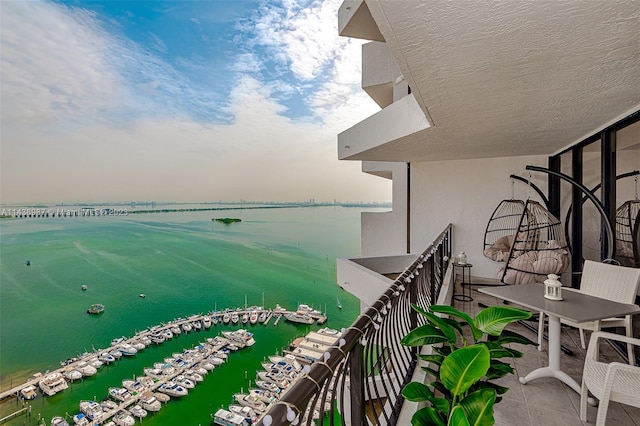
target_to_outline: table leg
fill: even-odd
[[[581,393],[581,386],[571,377],[560,369],[560,360],[561,352],[560,348],[561,342],[560,338],[561,332],[561,325],[559,317],[547,314],[549,318],[548,323],[548,366],[539,368],[532,371],[524,377],[519,378],[520,383],[526,384],[530,381],[538,378],[549,377],[555,378],[566,384],[579,394]],[[595,406],[597,402],[592,398],[588,398],[588,404]]]

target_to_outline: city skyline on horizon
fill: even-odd
[[[181,201],[213,199],[330,200],[334,199],[391,201],[391,181],[361,172],[361,162],[337,160],[337,134],[381,109],[360,88],[361,42],[337,36],[337,10],[342,1],[303,0],[289,1],[149,1],[137,2],[36,0],[28,2],[2,2],[1,25],[2,97],[1,122],[2,126],[0,202],[4,204],[86,200],[142,199],[171,199]]]

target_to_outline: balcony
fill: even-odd
[[[343,36],[369,40],[376,41],[385,41],[376,23],[372,17],[368,7],[364,0],[346,0],[340,7],[338,13],[338,24],[339,34]]]
[[[425,307],[431,304],[452,304],[456,308],[473,315],[479,310],[478,304],[498,305],[503,302],[478,292],[477,286],[483,284],[498,284],[490,280],[472,279],[476,286],[472,291],[473,302],[458,302],[452,299],[453,292],[462,292],[453,267],[448,260],[450,256],[451,226],[398,274],[392,272],[410,260],[404,256],[385,259],[361,259],[357,262],[363,267],[369,266],[378,270],[391,284],[349,328],[345,329],[338,343],[324,354],[324,361],[312,364],[305,373],[277,403],[273,404],[258,425],[335,425],[408,425],[413,414],[418,408],[416,403],[406,402],[399,393],[408,381],[425,381],[424,363],[416,359],[414,350],[399,344],[400,338],[421,323],[421,319],[409,306],[414,303]],[[595,407],[588,407],[588,423],[581,423],[579,416],[579,395],[556,379],[536,379],[523,386],[517,378],[547,364],[547,344],[543,343],[540,352],[535,347],[512,344],[513,348],[524,352],[524,357],[509,360],[516,373],[497,380],[498,384],[511,388],[494,408],[495,424],[500,426],[573,425],[594,424],[597,411]],[[562,344],[573,352],[573,356],[563,355],[561,361],[563,370],[577,381],[581,380],[585,351],[581,349],[578,331],[562,328]],[[614,403],[609,403],[608,424],[635,426],[640,418],[640,409]],[[601,360],[626,362],[619,352],[613,346],[601,348]],[[512,324],[510,329],[535,341],[538,334],[521,324]],[[431,348],[425,345],[422,353]]]

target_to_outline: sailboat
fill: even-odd
[[[342,305],[340,299],[337,299],[337,305],[339,309],[342,309],[343,306]]]

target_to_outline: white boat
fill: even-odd
[[[80,410],[90,421],[94,422],[98,422],[103,416],[104,412],[101,406],[98,402],[85,400],[80,402],[79,405]]]
[[[235,312],[234,311],[231,315],[231,321],[233,324],[237,324],[239,320],[239,314]]]
[[[182,325],[182,330],[186,333],[190,333],[188,332],[192,331],[192,325],[188,322],[184,322]]]
[[[229,313],[225,312],[223,315],[222,320],[224,324],[228,324],[230,322],[231,316]]]
[[[236,404],[230,404],[228,407],[229,411],[233,413],[241,416],[248,420],[250,424],[256,423],[259,417],[257,413],[250,407]]]
[[[163,393],[157,392],[153,392],[152,394],[158,401],[163,402],[167,402],[171,399],[169,395]]]
[[[35,386],[34,385],[30,385],[20,389],[20,397],[24,400],[31,400],[36,398],[37,396],[37,391]]]
[[[120,359],[121,358],[123,354],[117,349],[113,349],[108,353],[111,355],[116,359]]]
[[[165,378],[164,374],[162,369],[154,368],[144,368],[144,374],[149,377],[156,379],[161,379]]]
[[[147,335],[140,337],[140,343],[144,344],[146,348],[148,346],[149,346],[153,343],[149,336],[145,336]]]
[[[114,356],[107,352],[104,352],[100,354],[98,358],[99,360],[100,361],[104,363],[109,364],[116,361],[116,359]]]
[[[214,366],[218,366],[223,364],[226,361],[216,355],[211,355],[205,359],[214,365]]]
[[[86,415],[83,413],[78,413],[73,416],[73,419],[74,425],[79,426],[89,426],[90,422]]]
[[[135,424],[135,419],[128,411],[124,410],[121,410],[113,416],[113,421],[119,426],[134,426]]]
[[[146,348],[146,345],[140,341],[135,341],[131,343],[131,347],[132,346],[138,351],[140,351]]]
[[[213,425],[224,426],[248,426],[250,423],[241,415],[225,410],[221,408],[214,414]]]
[[[258,320],[259,323],[263,323],[265,322],[267,317],[267,313],[264,311],[259,315]]]
[[[212,320],[210,316],[204,316],[202,320],[202,324],[205,329],[206,329],[210,328],[212,324]]]
[[[174,325],[170,327],[170,331],[174,334],[172,335],[177,335],[181,334],[180,326]]]
[[[139,399],[141,407],[148,411],[155,412],[159,411],[161,407],[161,402],[154,396],[150,393],[144,395]]]
[[[157,390],[170,396],[175,397],[180,397],[188,395],[188,390],[184,387],[177,384],[173,382],[168,382],[162,384]]]
[[[69,426],[69,424],[65,418],[60,416],[56,416],[51,419],[50,426]]]
[[[242,323],[245,324],[249,321],[249,315],[248,313],[244,313],[242,316]]]
[[[141,382],[137,380],[123,380],[122,383],[123,387],[129,391],[134,396],[147,390],[147,386],[146,386]]]
[[[281,391],[280,387],[278,387],[275,383],[261,380],[256,380],[255,383],[259,388],[267,390],[276,393],[280,393]]]
[[[257,311],[252,311],[249,316],[249,322],[252,324],[256,324],[258,321],[259,315]]]
[[[141,419],[147,416],[147,410],[144,409],[141,405],[137,404],[130,407],[129,406],[128,410],[133,417]]]
[[[99,404],[104,412],[108,412],[118,408],[119,405],[115,401],[107,399],[104,400]]]
[[[318,310],[316,310],[309,306],[305,304],[299,304],[298,309],[296,309],[300,312],[307,313],[313,315],[322,315],[322,312]]]
[[[174,367],[170,364],[162,362],[156,362],[158,363],[154,363],[153,368],[162,370],[163,374],[166,376],[172,375],[176,372]]]
[[[266,411],[266,404],[259,398],[255,396],[251,396],[247,394],[238,393],[233,396],[239,404],[252,408],[255,411],[262,414]]]
[[[132,356],[136,354],[137,353],[137,349],[130,344],[126,343],[120,344],[117,348],[123,355],[128,356]]]
[[[259,379],[264,381],[271,382],[275,384],[282,389],[285,389],[290,383],[286,377],[284,373],[280,372],[273,371],[269,372],[263,371],[257,371],[257,375]]]
[[[93,376],[93,375],[97,373],[97,369],[96,368],[85,361],[81,361],[75,365],[76,369],[81,372],[82,376],[87,377]]]
[[[202,329],[202,325],[201,321],[197,320],[198,321],[193,321],[191,324],[193,329],[196,331],[200,331]]]
[[[192,389],[195,388],[195,382],[187,378],[183,375],[179,375],[171,380],[175,383],[184,387],[188,389]]]
[[[128,401],[133,398],[132,394],[126,388],[114,387],[109,387],[108,392],[109,396],[117,401],[125,402]]]
[[[82,379],[83,375],[80,371],[74,368],[68,368],[63,371],[63,373],[64,377],[71,382]]]
[[[314,319],[309,315],[310,314],[298,312],[289,313],[284,315],[286,320],[295,323],[305,324],[309,325],[314,323]]]
[[[184,371],[183,374],[186,378],[194,382],[202,382],[204,379],[203,375],[200,374],[191,369],[188,370]]]
[[[166,340],[171,339],[175,336],[174,335],[170,328],[167,328],[163,330],[163,335],[164,335]]]
[[[152,333],[154,334],[150,334],[149,337],[152,343],[157,344],[164,343],[166,339],[162,333]]]
[[[274,402],[278,399],[277,394],[271,393],[270,391],[263,389],[249,389],[249,395],[252,396],[259,398],[262,401],[267,404],[273,403]]]
[[[111,346],[115,346],[119,344],[120,343],[124,342],[127,339],[124,336],[122,337],[114,338],[111,342]]]
[[[294,355],[288,354],[287,354],[283,356],[272,355],[274,356],[269,356],[269,360],[273,363],[276,363],[285,362],[293,366],[296,371],[301,371],[303,367],[302,366]]]
[[[92,366],[97,369],[101,368],[104,364],[98,357],[93,357],[88,360],[88,363]]]
[[[192,368],[194,372],[203,376],[207,374],[210,372],[203,367],[198,365],[196,365]]]
[[[252,346],[255,342],[254,338],[252,333],[244,329],[240,329],[235,331],[222,331],[223,336],[234,343],[238,343],[242,346]]]
[[[262,363],[262,367],[267,371],[275,371],[282,372],[289,378],[295,378],[298,373],[293,366],[282,361],[278,363],[274,363],[266,362]]]

